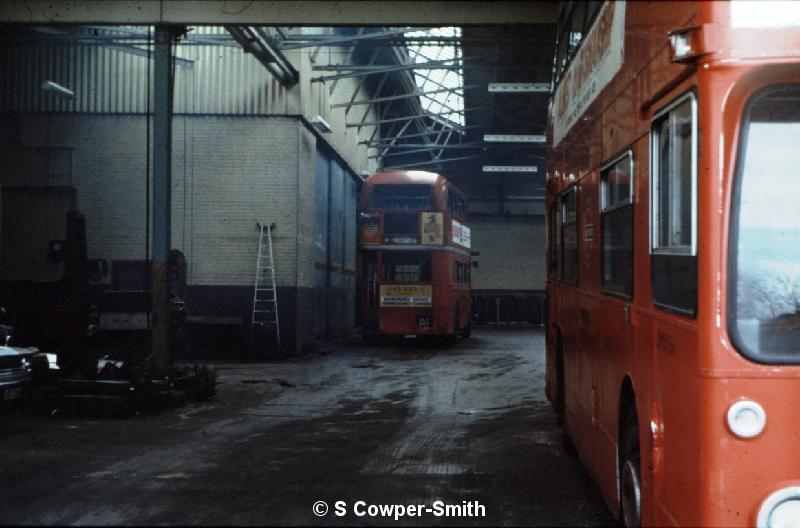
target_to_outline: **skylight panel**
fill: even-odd
[[[417,86],[423,93],[420,98],[420,102],[424,111],[438,116],[459,126],[464,126],[464,108],[463,75],[460,62],[462,57],[460,47],[456,41],[434,45],[421,41],[421,43],[409,42],[407,48],[410,57],[414,64],[436,61],[443,61],[443,69],[426,69],[414,70],[414,78]],[[458,39],[461,35],[461,29],[457,27],[443,27],[405,33],[407,37],[442,37]],[[432,91],[439,91],[430,95],[423,95]]]

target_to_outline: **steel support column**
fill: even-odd
[[[152,322],[151,349],[157,373],[162,375],[170,365],[170,315],[168,273],[168,259],[171,243],[171,129],[172,117],[171,62],[173,26],[157,25],[155,31],[153,110],[153,132],[152,235]]]

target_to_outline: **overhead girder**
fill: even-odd
[[[331,108],[347,107],[391,101],[418,97],[423,96],[427,96],[440,93],[454,92],[458,90],[466,90],[480,88],[478,85],[472,85],[470,86],[466,86],[454,88],[446,88],[429,91],[425,91],[418,89],[413,92],[359,101],[352,101],[348,103],[338,103],[331,105]]]
[[[299,73],[275,46],[260,27],[248,26],[226,26],[226,30],[236,39],[245,51],[250,53],[276,77],[283,86],[292,86],[299,81]]]
[[[441,164],[461,161],[474,160],[481,158],[485,156],[479,154],[479,155],[468,156],[439,159],[433,159],[420,162],[409,163],[397,166],[384,167],[385,170],[401,169],[406,168]]]
[[[141,25],[148,24],[207,25],[212,24],[243,25],[320,26],[340,25],[389,26],[415,25],[422,26],[442,25],[535,24],[552,24],[557,20],[559,4],[533,1],[434,0],[394,0],[368,1],[348,0],[333,2],[328,0],[266,1],[204,0],[188,2],[181,0],[131,0],[124,2],[116,0],[17,0],[0,5],[0,23],[83,24],[108,24]]]
[[[289,39],[284,39],[279,48],[285,50],[301,49],[303,48],[323,46],[342,46],[343,44],[362,43],[367,40],[384,39],[389,36],[401,36],[410,29],[401,29],[397,30],[373,32],[356,35],[333,37],[329,35],[323,35],[324,38],[305,38],[305,35],[300,35],[295,44]]]
[[[426,132],[416,133],[405,135],[394,135],[387,139],[395,140],[413,138],[425,137],[429,137],[440,133],[440,130],[432,130]],[[468,126],[460,127],[458,131],[463,132],[468,129],[483,128],[483,125],[470,125]],[[360,144],[367,144],[370,148],[374,147],[376,143],[372,141],[365,140],[360,142]]]

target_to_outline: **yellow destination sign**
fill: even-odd
[[[380,306],[385,307],[428,307],[432,306],[432,287],[429,285],[380,285]]]

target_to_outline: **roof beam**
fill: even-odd
[[[357,133],[360,132],[361,128],[364,124],[370,112],[374,105],[368,105],[364,110],[361,117],[360,122],[361,123],[358,127]],[[384,119],[386,115],[387,115],[392,103],[390,102],[381,109],[380,119]],[[388,78],[388,74],[384,74],[375,92],[380,92]],[[349,106],[345,112],[345,120],[349,110]],[[358,84],[363,86],[364,82],[363,81]],[[377,131],[377,126],[376,129],[373,134]]]
[[[480,63],[474,64],[470,63],[464,64],[461,58],[451,58],[427,62],[420,62],[403,64],[404,68],[399,68],[398,65],[390,64],[365,65],[341,64],[334,64],[316,65],[312,66],[312,70],[317,71],[349,71],[354,73],[359,72],[373,72],[382,73],[386,71],[398,71],[410,69],[429,70],[468,69],[508,67],[512,66],[527,70],[533,68],[517,63],[512,64],[500,63]],[[549,92],[549,84],[547,89],[522,89],[514,90],[514,92]],[[489,90],[494,92],[503,91],[508,92],[511,90]],[[458,64],[444,64],[448,62],[458,62]],[[463,59],[464,61],[475,60],[472,58],[468,59]]]
[[[345,62],[350,62],[353,58],[357,49],[356,44],[351,44],[348,48],[348,57]],[[368,64],[373,64],[378,54],[378,50],[375,50],[370,59]],[[334,81],[331,85],[329,89],[329,94],[332,95],[337,85],[338,81]],[[357,35],[361,35],[364,31],[366,29],[362,27],[357,29]],[[316,57],[316,53],[321,50],[322,46],[317,46],[314,53]],[[359,86],[363,85],[364,83],[360,81]],[[312,59],[316,62],[316,58]],[[355,93],[353,97],[357,96]]]
[[[261,28],[252,26],[226,26],[226,30],[233,36],[246,52],[252,53],[259,62],[278,79],[283,86],[292,86],[299,82],[299,73],[285,57],[275,48],[270,40],[263,32]]]
[[[471,85],[467,86],[460,86],[451,88],[447,88],[431,91],[425,91],[419,90],[409,93],[372,99],[366,100],[356,101],[348,103],[338,103],[331,105],[331,108],[336,108],[354,106],[384,102],[410,98],[428,96],[439,93],[452,92],[460,90],[465,90],[479,88],[479,85]]]
[[[499,24],[551,24],[557,19],[559,3],[551,2],[502,0],[493,2],[481,0],[390,0],[376,1],[345,0],[334,2],[327,0],[300,0],[289,2],[275,0],[242,2],[233,2],[229,0],[134,0],[123,2],[116,0],[19,0],[12,2],[2,2],[0,9],[0,23],[81,24],[110,24],[133,25],[159,24],[194,25],[225,24],[230,25],[329,26],[335,25],[394,26],[486,25]]]
[[[387,140],[389,139],[393,140],[413,138],[424,137],[428,137],[439,134],[440,130],[432,130],[428,132],[416,133],[406,135],[394,136],[388,136],[383,140]],[[458,132],[462,132],[468,129],[483,128],[483,125],[470,125],[468,126],[460,127]],[[370,148],[376,148],[381,143],[377,142],[365,141],[360,141],[360,144],[366,144]]]
[[[463,35],[459,37],[453,36],[426,35],[422,36],[410,36],[405,33],[423,31],[430,28],[416,26],[408,29],[398,30],[400,34],[396,37],[387,37],[371,39],[367,42],[378,40],[385,40],[384,46],[392,46],[410,43],[418,43],[427,44],[440,42],[449,46],[465,42],[478,42],[484,45],[487,41],[496,45],[505,46],[509,43],[517,44],[534,43],[543,43],[552,44],[552,38],[530,37],[473,36]],[[283,40],[287,45],[302,44],[308,44],[308,46],[322,45],[333,37],[329,34],[293,34],[289,33]],[[347,35],[340,38],[349,38]]]
[[[314,66],[313,70],[334,71],[339,71],[348,70],[344,73],[340,73],[332,75],[312,78],[310,82],[323,82],[348,77],[352,77],[384,73],[409,71],[417,69],[438,69],[442,70],[453,69],[461,69],[471,67],[468,61],[476,60],[486,58],[486,56],[479,56],[469,59],[453,58],[423,63],[413,63],[401,60],[402,64],[390,65],[382,65],[350,66],[341,64],[337,65],[328,65]],[[490,65],[478,65],[481,67],[495,67]],[[450,64],[448,63],[458,62],[458,64]]]
[[[416,145],[421,148],[407,150],[400,152],[393,152],[388,154],[384,154],[369,156],[370,159],[374,159],[414,154],[426,152],[439,151],[438,157],[439,155],[440,157],[444,149],[458,148],[468,150],[482,150],[486,148],[480,145],[476,146],[437,144],[432,144],[428,145]],[[381,147],[386,150],[403,149],[405,145],[390,145],[386,147]]]
[[[483,154],[478,155],[451,158],[439,159],[434,159],[422,162],[418,162],[400,165],[401,166],[385,167],[384,166],[384,170],[400,169],[419,166],[432,165],[461,161],[472,160],[482,158]]]
[[[441,115],[445,115],[456,113],[461,114],[474,111],[478,111],[490,109],[493,107],[491,106],[482,106],[480,107],[476,107],[464,109],[463,111],[459,111],[445,112],[441,114],[436,113],[432,113],[425,111],[421,114],[410,116],[405,116],[396,118],[384,119],[379,121],[366,123],[347,123],[346,127],[372,126],[390,122],[398,122],[410,119],[422,118],[441,119]],[[453,124],[455,125],[450,128],[461,131],[464,127]]]
[[[410,144],[407,143],[403,144],[383,144],[371,145],[376,148],[393,148],[397,149],[410,148],[422,148],[429,149],[427,148],[442,149],[486,149],[492,147],[487,145],[474,143],[475,144],[428,144],[424,143],[420,144]]]
[[[350,111],[356,98],[365,84],[363,80],[357,83],[356,88],[353,92],[350,98],[350,102],[346,105],[345,118]],[[375,91],[376,93],[380,92],[384,84],[387,79],[388,75],[384,75]],[[376,51],[371,54],[369,61],[370,65],[377,58],[378,52]],[[364,116],[362,116],[362,121],[366,118],[366,114],[370,111],[373,105],[369,105],[365,111]],[[333,86],[335,87],[337,81],[334,81]]]
[[[350,128],[354,127],[373,126],[380,125],[385,123],[402,122],[415,119],[422,117],[429,117],[423,114],[418,115],[405,116],[396,118],[381,119],[377,121],[370,122],[354,123],[346,123],[346,127]]]
[[[405,122],[397,133],[398,135],[402,135],[409,127],[413,123],[418,123],[418,120],[410,120]],[[381,152],[379,157],[383,155],[387,152],[388,148],[384,147]],[[389,140],[391,145],[397,141],[396,136]],[[391,130],[393,131],[396,125],[392,125]]]
[[[356,35],[334,37],[326,36],[329,38],[323,39],[312,39],[305,42],[284,44],[279,47],[283,50],[289,50],[321,46],[339,46],[350,43],[373,39],[381,39],[390,36],[402,35],[410,30],[404,29],[405,30],[388,31],[367,33]]]

